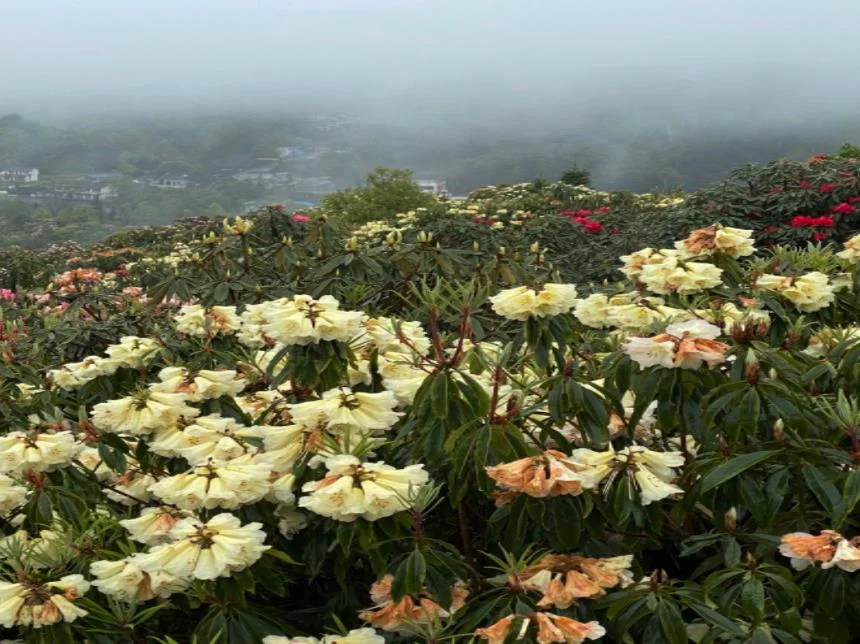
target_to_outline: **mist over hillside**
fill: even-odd
[[[81,238],[74,227],[83,222],[95,233],[134,222],[161,224],[186,216],[238,213],[274,201],[309,208],[327,193],[357,185],[376,167],[411,168],[415,178],[443,182],[450,194],[463,195],[482,185],[554,179],[573,165],[589,169],[595,188],[638,191],[693,189],[715,183],[738,165],[784,157],[800,159],[860,140],[860,118],[855,113],[854,47],[843,26],[860,20],[860,4],[845,0],[786,8],[773,0],[729,0],[716,6],[673,0],[645,4],[629,0],[530,3],[519,0],[353,0],[154,1],[135,8],[102,0],[72,4],[59,0],[5,6],[0,54],[15,62],[15,79],[0,96],[0,170],[39,169],[39,182],[22,187],[10,179],[1,186],[0,219],[13,224],[32,223],[20,240],[31,245],[60,234]]]

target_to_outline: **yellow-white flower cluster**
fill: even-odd
[[[620,270],[629,278],[640,281],[652,292],[660,294],[667,294],[671,293],[688,294],[698,293],[722,284],[722,270],[711,263],[686,260],[678,250],[670,249],[655,250],[650,248],[645,248],[635,253],[620,257],[624,265]]]
[[[12,431],[0,437],[0,472],[18,474],[50,471],[69,464],[75,457],[81,446],[76,442],[72,431],[41,432],[37,429],[26,431]]]
[[[348,342],[359,332],[362,316],[362,312],[344,311],[339,309],[340,304],[334,297],[325,295],[318,299],[305,295],[297,295],[292,298],[286,298],[247,307],[242,316],[242,330],[240,334],[241,341],[248,346],[263,346],[270,342],[275,342],[284,345],[305,345],[328,341]]]
[[[326,635],[321,638],[298,636],[300,637],[291,637],[271,635],[263,638],[262,644],[385,644],[385,638],[377,633],[374,629],[370,628],[351,629],[346,635],[335,635],[337,634]]]
[[[299,499],[299,506],[318,514],[350,523],[360,517],[373,521],[409,508],[411,499],[428,481],[428,475],[421,465],[411,465],[400,470],[383,463],[362,462],[357,457],[349,455],[337,455],[326,459],[327,476],[321,480],[307,483],[301,488],[309,494]]]
[[[27,626],[37,629],[64,621],[73,622],[78,618],[87,615],[87,611],[76,605],[74,601],[82,596],[89,590],[90,584],[79,574],[63,576],[59,580],[43,583],[25,581],[14,583],[0,581],[0,625],[6,628],[12,628],[16,626]]]
[[[843,250],[835,254],[842,259],[847,260],[851,265],[860,263],[860,234],[858,234],[845,241],[843,245]]]
[[[17,484],[15,480],[4,474],[0,474],[0,517],[5,516],[16,508],[24,504],[27,494],[27,487]]]
[[[212,337],[220,334],[229,335],[240,329],[241,321],[234,306],[214,306],[207,308],[199,304],[183,305],[174,320],[174,327],[177,332],[197,337]]]
[[[49,379],[57,386],[67,390],[73,390],[100,376],[113,375],[120,368],[139,368],[148,364],[156,358],[161,347],[158,342],[152,339],[133,336],[126,336],[121,338],[120,343],[109,346],[106,351],[108,357],[90,356],[77,363],[68,363],[57,369],[49,370],[48,375]]]
[[[796,277],[767,274],[759,276],[755,283],[755,287],[777,293],[793,303],[800,312],[813,312],[828,307],[835,299],[834,289],[827,276],[821,272],[813,271]]]
[[[97,561],[91,564],[90,572],[97,579],[93,583],[101,592],[127,602],[145,601],[157,597],[165,597],[185,589],[194,580],[211,580],[240,571],[255,563],[270,546],[263,545],[266,537],[259,523],[250,523],[243,526],[238,518],[228,513],[217,514],[207,522],[191,517],[180,518],[162,511],[157,510],[141,517],[149,520],[151,515],[158,515],[149,524],[159,536],[155,540],[150,533],[141,538],[141,525],[132,526],[139,531],[132,537],[152,545],[148,551],[134,554],[117,561]],[[151,532],[144,527],[143,533]],[[130,522],[123,522],[128,528]]]
[[[499,315],[509,319],[523,321],[531,317],[549,317],[569,312],[576,304],[576,287],[571,284],[562,284],[546,283],[540,291],[524,286],[504,290],[490,298],[494,311]]]
[[[611,485],[618,472],[625,471],[633,480],[640,493],[641,504],[646,505],[670,496],[683,494],[683,490],[672,483],[678,476],[675,469],[684,466],[684,456],[679,452],[658,452],[634,445],[616,452],[610,445],[608,451],[600,452],[585,448],[575,449],[567,460],[573,466],[576,478],[581,481],[583,489],[594,489],[604,484]]]

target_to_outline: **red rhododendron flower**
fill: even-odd
[[[780,227],[773,225],[769,225],[763,229],[763,232],[768,233],[777,231]]]
[[[848,203],[852,204],[856,203],[860,203],[860,196],[853,196],[855,197],[851,197],[848,199]]]
[[[611,234],[615,235],[620,234],[621,234],[621,230],[618,228],[615,228],[611,229]]]
[[[560,216],[567,217],[571,217],[575,215],[574,211],[570,210],[565,210],[561,212],[560,211]]]
[[[611,207],[606,206],[602,206],[597,209],[598,212],[609,212],[611,211]]]
[[[805,215],[799,215],[792,218],[791,222],[791,226],[796,228],[813,227],[832,227],[835,225],[835,221],[832,217],[825,215],[818,217],[813,217]]]
[[[811,187],[811,183],[807,181],[802,181],[799,186],[800,189],[808,189]]]
[[[812,239],[818,241],[824,240],[827,238],[827,234],[824,232],[817,232],[812,234]]]
[[[595,221],[584,221],[584,226],[587,231],[591,233],[595,233],[600,232],[603,228],[602,223]]]
[[[297,223],[307,223],[311,221],[311,219],[309,216],[302,213],[294,213],[292,216],[292,220]]]
[[[835,213],[844,214],[852,214],[856,211],[854,207],[848,203],[844,202],[832,207],[831,208],[831,212]]]
[[[838,184],[832,183],[828,183],[824,184],[821,184],[818,189],[822,192],[829,192],[835,190],[838,186]]]
[[[592,213],[592,211],[590,210],[585,209],[581,209],[575,212],[576,217],[580,217],[585,218],[589,217]]]

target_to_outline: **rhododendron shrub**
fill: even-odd
[[[343,232],[316,211],[296,217],[275,207],[254,218],[228,219],[160,255],[140,255],[134,266],[99,265],[98,274],[64,266],[34,288],[13,285],[0,308],[0,638],[30,642],[494,642],[851,642],[860,605],[860,370],[860,244],[854,235],[828,247],[762,247],[757,229],[718,214],[670,239],[610,240],[617,212],[637,204],[580,187],[535,190],[513,187],[479,192],[446,220],[481,232],[449,245],[451,230],[411,228],[424,214],[404,215],[399,226]],[[614,248],[611,281],[593,283],[563,265],[564,245],[580,239]],[[815,199],[848,199],[835,162],[820,172]],[[639,197],[638,209],[669,214],[683,205],[663,197]],[[554,223],[534,224],[525,204],[536,207],[550,194]],[[829,216],[851,217],[844,207]]]

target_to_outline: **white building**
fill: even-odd
[[[14,185],[39,182],[39,170],[36,168],[11,168],[9,169],[0,169],[0,183]]]
[[[414,181],[418,185],[422,192],[439,196],[446,196],[449,194],[447,188],[446,181],[441,179],[418,179]]]
[[[188,175],[166,175],[150,182],[150,185],[158,188],[175,189],[183,189],[188,188],[191,182]]]

